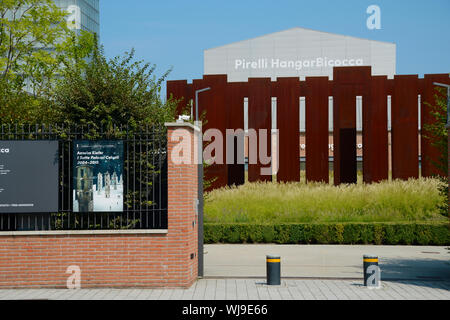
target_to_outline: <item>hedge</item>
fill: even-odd
[[[221,243],[265,243],[288,244],[363,244],[386,245],[450,245],[450,229],[448,223],[417,222],[419,223],[346,223],[300,224],[270,224],[266,225],[238,224],[214,224],[208,223],[204,225],[204,242],[208,244]]]

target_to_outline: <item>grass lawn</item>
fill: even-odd
[[[294,183],[283,184],[273,183],[248,183],[239,187],[219,189],[206,194],[206,199],[204,209],[205,223],[244,223],[253,224],[286,223],[319,223],[372,222],[443,222],[448,221],[447,212],[447,198],[439,191],[446,185],[438,179],[422,178],[417,180],[412,179],[408,181],[388,181],[376,184],[366,185],[361,183],[356,185],[344,185],[337,187],[327,184],[316,184]]]

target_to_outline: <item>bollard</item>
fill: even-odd
[[[380,269],[378,264],[379,260],[377,256],[371,255],[364,255],[363,260],[364,283],[364,286],[371,288],[379,288],[381,284],[380,283],[381,278]]]
[[[281,285],[281,260],[280,256],[273,255],[269,255],[266,257],[267,265],[267,285]]]

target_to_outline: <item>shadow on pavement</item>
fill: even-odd
[[[441,289],[450,290],[450,260],[424,259],[383,259],[380,263],[382,281],[394,281],[402,283]]]

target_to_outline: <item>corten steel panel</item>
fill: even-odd
[[[194,100],[193,89],[193,84],[191,83],[189,84],[188,82],[187,89],[187,98],[186,98],[188,102],[192,100],[192,101]]]
[[[340,131],[341,146],[340,147],[340,157],[339,168],[341,180],[340,183],[346,183],[350,184],[357,183],[357,173],[356,150],[353,144],[349,142],[356,141],[356,128],[341,128]]]
[[[387,76],[376,76],[371,78],[370,96],[367,98],[370,99],[369,107],[366,106],[366,102],[363,98],[363,178],[365,183],[379,182],[388,179],[389,164],[388,143],[387,88]]]
[[[278,153],[279,157],[278,161],[279,169],[277,175],[277,181],[282,182],[300,182],[300,135],[299,110],[300,92],[299,87],[300,83],[298,78],[278,78],[276,84],[277,110],[277,126],[279,134]]]
[[[440,169],[433,163],[439,163],[439,159],[443,157],[445,158],[436,146],[431,145],[436,141],[432,134],[426,129],[426,124],[431,125],[436,122],[435,118],[430,112],[436,110],[430,107],[436,105],[435,95],[438,94],[437,87],[433,85],[434,82],[450,84],[450,79],[448,74],[435,74],[431,75],[424,75],[421,104],[421,122],[422,130],[421,141],[422,163],[422,176],[427,177],[439,175],[444,177],[448,174]],[[445,116],[445,111],[443,111],[443,115]]]
[[[425,87],[425,79],[418,79],[418,94],[422,96],[423,98]]]
[[[329,182],[329,151],[328,147],[329,141],[329,82],[328,77],[306,77],[307,88],[306,99],[306,110],[305,114],[306,118],[306,178],[308,182]]]
[[[388,79],[387,82],[387,95],[393,96],[394,90],[394,79]]]
[[[234,83],[228,83],[227,90],[227,106],[228,110],[227,129],[231,129],[236,130],[240,129],[244,130],[244,99],[247,94],[247,82],[236,82]],[[245,154],[242,154],[242,158],[238,160],[238,154],[237,149],[239,145],[238,141],[239,137],[238,136],[234,138],[234,164],[228,164],[228,185],[230,186],[234,185],[238,186],[245,184]],[[244,138],[242,138],[242,143],[244,143]]]
[[[188,107],[189,102],[192,98],[191,93],[189,89],[192,86],[187,84],[187,80],[177,80],[173,81],[167,81],[167,89],[166,87],[167,95],[167,100],[169,100],[171,96],[176,100],[180,100],[177,105],[176,112],[177,116],[182,114]]]
[[[257,148],[258,153],[257,158],[257,164],[248,164],[248,178],[249,182],[264,181],[272,181],[272,175],[261,175],[261,169],[269,167],[271,164],[263,165],[260,160],[260,134],[259,130],[266,130],[267,136],[266,151],[267,149],[267,156],[271,156],[271,86],[272,86],[270,78],[250,78],[248,84],[248,128],[256,130],[258,137],[258,144]]]
[[[406,180],[410,178],[418,178],[419,172],[419,162],[418,157],[419,153],[418,144],[418,75],[401,75],[394,78],[394,90],[392,100],[392,179],[401,179]]]
[[[306,81],[300,81],[299,90],[300,88],[299,92],[299,96],[302,97],[306,97],[307,93],[307,89],[308,89]]]
[[[357,183],[356,148],[356,95],[363,95],[363,100],[367,101],[369,83],[371,76],[371,67],[336,67],[334,70],[334,87],[333,91],[334,101],[333,105],[334,131],[334,184],[339,185],[342,183]]]
[[[194,80],[193,83],[192,90],[195,97],[195,91],[209,87],[211,88],[211,90],[200,93],[198,98],[199,108],[199,116],[204,115],[204,119],[206,122],[202,128],[204,133],[209,129],[218,129],[222,134],[222,148],[223,158],[218,153],[211,155],[222,163],[213,164],[207,167],[204,172],[205,178],[211,181],[215,179],[212,183],[210,188],[204,189],[208,191],[224,187],[228,185],[228,169],[226,163],[226,142],[225,137],[227,122],[227,112],[226,97],[227,79],[226,75],[212,75],[210,76],[206,76],[201,80]],[[194,102],[194,115],[195,115],[197,107]],[[209,142],[203,143],[204,150]],[[214,143],[214,137],[210,143]],[[204,159],[205,161],[210,159]]]

